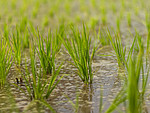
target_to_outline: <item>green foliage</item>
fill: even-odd
[[[60,34],[56,32],[56,33],[55,37],[54,35],[52,35],[51,31],[49,32],[47,37],[45,39],[38,31],[38,48],[36,50],[38,54],[40,61],[41,66],[45,74],[51,74],[53,70],[54,72],[55,68],[55,58],[58,53],[61,46],[61,44],[59,40],[59,36],[58,38],[59,35],[63,35],[63,31],[61,31],[63,28],[60,29]]]
[[[22,77],[23,77],[25,81],[25,85],[29,96],[31,100],[35,100],[44,101],[45,98],[46,100],[55,88],[58,83],[59,83],[63,76],[59,77],[58,81],[57,78],[59,74],[60,70],[62,66],[62,63],[58,68],[58,69],[52,72],[51,77],[45,80],[43,79],[45,78],[41,71],[41,67],[40,69],[38,69],[36,66],[34,46],[32,46],[33,50],[32,51],[30,46],[30,50],[31,66],[31,74],[30,74],[26,64],[26,70]],[[39,72],[37,71],[39,70]]]
[[[16,28],[15,30],[17,30],[13,32],[12,39],[12,44],[11,45],[14,52],[13,52],[15,60],[16,65],[19,67],[20,67],[21,61],[21,51],[22,53],[21,48],[21,36],[19,31],[17,27]]]
[[[143,41],[142,41],[141,37],[138,36],[138,40],[139,50],[138,55],[129,56],[129,62],[128,67],[129,67],[127,71],[128,71],[128,81],[127,88],[128,104],[128,112],[131,113],[135,113],[142,112],[143,108],[142,107],[144,103],[144,96],[146,88],[149,72],[149,69],[146,65],[146,69],[144,69],[144,65],[143,61],[144,51]],[[142,76],[142,81],[140,81],[140,79]],[[140,89],[140,86],[142,86],[142,89]],[[145,71],[147,70],[147,72]],[[146,72],[146,75],[145,73]]]
[[[89,23],[91,28],[93,29],[97,26],[99,21],[98,22],[98,18],[94,17],[96,18],[91,18]]]
[[[124,67],[128,68],[127,64],[128,60],[130,54],[132,54],[134,46],[136,39],[136,37],[135,37],[131,47],[128,52],[127,57],[126,59],[126,47],[123,47],[121,40],[120,34],[119,36],[116,32],[115,37],[117,38],[113,39],[113,38],[109,31],[107,32],[111,43],[112,47],[114,50],[117,58],[118,66],[121,67],[123,66]]]
[[[12,56],[11,58],[12,53],[11,49],[8,45],[7,41],[6,41],[3,39],[1,39],[0,44],[0,87],[1,87],[6,83],[6,79],[12,65],[13,61]]]
[[[116,24],[118,32],[120,33],[120,17],[118,17],[116,21]]]
[[[147,38],[147,54],[149,54],[149,50],[150,38],[150,15],[147,11],[145,14],[145,19],[147,20],[145,20],[148,33]]]
[[[111,105],[110,106],[107,110],[106,112],[108,113],[114,111],[119,105],[120,104],[124,102],[127,103],[126,109],[128,112],[129,113],[140,113],[144,112],[143,105],[144,107],[145,100],[144,100],[146,88],[148,82],[149,70],[149,66],[144,64],[143,60],[144,54],[144,47],[142,39],[138,33],[136,36],[139,51],[137,52],[139,53],[133,52],[131,52],[128,57],[129,61],[128,59],[127,66],[129,68],[125,68],[127,69],[127,79],[125,79],[124,85],[122,89],[123,90],[120,90],[118,94],[115,98]],[[136,47],[132,48],[135,49],[135,48]],[[142,77],[142,81],[141,79]]]
[[[73,35],[69,40],[66,36],[63,40],[63,37],[60,37],[62,42],[63,42],[64,45],[72,59],[74,63],[73,65],[78,69],[78,74],[82,81],[86,84],[92,83],[93,79],[92,66],[92,60],[94,56],[96,49],[96,48],[94,45],[91,55],[90,52],[91,44],[91,40],[87,31],[84,25],[83,24],[83,29],[81,34],[80,36],[79,30],[77,30],[72,26],[71,25]]]
[[[23,49],[28,48],[29,48],[29,46],[30,38],[29,40],[30,34],[27,28],[25,28],[27,29],[23,32],[21,41]]]
[[[127,14],[127,18],[128,26],[131,27],[131,15],[129,11]]]
[[[46,15],[43,19],[42,24],[43,28],[49,25],[49,20],[47,16]]]
[[[105,29],[99,28],[99,30],[98,35],[96,32],[96,36],[100,42],[101,45],[104,46],[111,44],[110,43],[109,37]]]
[[[107,17],[106,13],[107,15],[106,11],[106,7],[103,6],[101,9],[102,16],[101,19],[103,25],[106,25],[107,21]]]

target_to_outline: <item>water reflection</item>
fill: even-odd
[[[87,86],[89,85],[84,85],[82,89],[82,93],[80,95],[79,106],[80,104],[79,109],[79,113],[93,113],[92,107],[91,103],[92,105],[93,98],[92,100],[93,90],[93,86],[91,85]]]

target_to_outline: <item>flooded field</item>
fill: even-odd
[[[149,79],[150,41],[150,22],[149,1],[143,0],[100,0],[54,0],[56,1],[48,0],[0,0],[0,31],[1,37],[0,48],[0,113],[54,113],[111,113],[109,112],[118,113],[150,113],[150,88]]]

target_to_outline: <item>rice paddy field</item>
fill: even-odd
[[[150,66],[150,0],[0,0],[0,113],[112,113],[150,113],[150,78],[149,76]]]

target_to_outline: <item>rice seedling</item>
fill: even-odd
[[[146,25],[148,33],[147,38],[147,55],[149,53],[149,49],[150,39],[150,15],[147,11],[145,14],[145,20],[146,18],[145,22],[146,20]]]
[[[31,49],[31,45],[30,47],[30,51],[31,65],[31,75],[29,72],[27,65],[25,67],[25,73],[21,73],[23,74],[22,76],[25,81],[25,85],[29,96],[31,100],[35,100],[44,101],[44,99],[47,99],[55,88],[58,83],[59,83],[63,76],[59,77],[58,81],[57,78],[59,74],[60,70],[62,66],[62,64],[59,66],[57,70],[53,71],[51,77],[45,80],[44,79],[44,73],[43,75],[40,67],[39,72],[38,71],[38,70],[36,66],[35,55],[35,51]],[[32,47],[34,49],[36,48]]]
[[[126,61],[125,61],[126,47],[125,49],[122,45],[120,36],[117,35],[115,41],[113,41],[113,37],[111,35],[109,31],[108,34],[108,35],[113,48],[115,52],[117,58],[118,66],[121,67],[125,65]]]
[[[14,31],[12,37],[12,42],[11,46],[14,52],[12,53],[14,54],[15,62],[18,68],[19,66],[20,68],[21,60],[21,36],[19,31],[17,27],[16,28],[16,34]]]
[[[105,7],[102,7],[101,10],[102,15],[101,20],[103,25],[106,25],[107,21],[107,18],[106,11]]]
[[[55,52],[57,52],[53,49],[55,49],[54,47],[54,43],[52,46],[52,36],[53,35],[49,34],[45,41],[43,39],[43,38],[39,33],[38,37],[39,41],[38,42],[38,50],[37,50],[40,61],[40,63],[44,71],[44,73],[49,74],[51,74],[53,69],[55,70],[55,66],[54,62],[55,58]],[[46,46],[46,50],[44,49],[45,47],[44,48],[44,43],[45,42]]]
[[[8,22],[11,23],[13,19],[13,17],[11,16],[8,17]]]
[[[3,39],[1,39],[0,46],[1,50],[0,48],[0,87],[1,87],[6,83],[6,79],[12,65],[12,63],[13,61],[11,56],[12,54],[11,48],[9,47],[7,41],[6,41]]]
[[[40,5],[38,0],[35,4],[35,6],[32,11],[32,14],[33,18],[36,18],[38,14],[39,9],[39,5]]]
[[[24,14],[28,7],[28,5],[26,1],[23,1],[23,3],[21,7],[20,8],[20,14]]]
[[[9,37],[9,31],[8,26],[6,23],[4,26],[4,31],[3,35],[5,39],[7,42],[8,46],[10,46],[10,47],[13,51],[13,53],[12,53],[14,56],[15,62],[18,67],[20,67],[21,61],[21,37],[20,32],[18,28],[18,25],[15,30],[17,31],[13,31],[12,36],[10,35]]]
[[[54,13],[54,9],[50,9],[49,11],[49,15],[52,19],[53,18],[55,14]]]
[[[127,14],[127,22],[129,27],[131,27],[131,15],[129,11]]]
[[[96,7],[97,5],[96,1],[97,2],[96,0],[90,0],[91,3],[93,7]]]
[[[147,84],[149,73],[149,67],[147,64],[145,70],[144,68],[143,57],[144,55],[144,47],[143,42],[140,36],[137,36],[137,40],[139,49],[139,52],[138,53],[134,53],[132,52],[129,56],[127,72],[127,79],[125,80],[123,88],[120,91],[110,106],[107,110],[106,112],[108,113],[114,111],[121,103],[125,102],[127,103],[126,110],[130,113],[141,113],[145,111],[145,109],[143,109],[144,104],[145,104],[144,100]],[[142,81],[141,79],[142,77]],[[119,110],[118,108],[117,110]]]
[[[119,13],[120,20],[121,19],[122,19],[124,15],[124,9],[122,8]]]
[[[96,36],[98,40],[99,40],[101,45],[104,46],[105,46],[110,44],[110,42],[109,38],[105,29],[99,28],[98,35],[96,32]]]
[[[125,8],[125,0],[121,0],[121,4],[123,9]]]
[[[47,26],[48,26],[49,22],[49,20],[47,16],[46,15],[43,19],[42,24],[43,28]]]
[[[27,27],[26,29],[22,35],[22,41],[21,39],[22,48],[25,49],[25,48],[29,48],[29,44],[30,38],[29,40],[30,35],[28,29],[27,31]]]
[[[23,17],[19,25],[19,28],[20,32],[24,32],[26,29],[27,24],[28,22],[27,17]]]
[[[120,17],[117,17],[116,22],[117,30],[120,34]]]
[[[12,10],[13,9],[17,8],[16,7],[16,3],[17,4],[16,0],[12,0],[11,3]]]
[[[130,67],[128,71],[129,72],[128,75],[128,92],[127,90],[128,95],[129,105],[128,112],[131,113],[138,113],[138,101],[137,103],[138,97],[138,83],[137,85],[138,81],[138,77],[140,77],[135,74],[137,73],[135,68],[136,68],[134,64],[135,62],[134,60],[133,62],[130,56],[129,63]]]
[[[94,29],[98,23],[98,18],[94,17],[96,18],[91,18],[89,23],[91,28]]]
[[[88,32],[86,30],[85,25],[83,25],[83,28],[81,36],[78,30],[76,30],[72,25],[71,28],[73,33],[73,37],[69,37],[71,38],[69,39],[68,40],[66,36],[63,40],[63,37],[60,37],[62,42],[67,50],[69,55],[70,55],[74,63],[73,64],[78,70],[78,75],[85,84],[87,84],[92,83],[93,79],[92,66],[92,60],[94,56],[96,49],[96,47],[94,46],[91,54],[90,55],[91,42],[91,38],[89,36]]]
[[[113,12],[114,15],[117,11],[115,3],[112,3],[111,6],[111,8]]]
[[[71,1],[67,0],[67,3],[66,1],[64,5],[65,11],[66,12],[68,13],[66,14],[70,14],[71,12],[71,7],[69,2]]]
[[[8,43],[9,41],[9,31],[8,26],[5,22],[4,26],[4,30],[3,35]]]
[[[134,12],[137,17],[139,14],[139,7],[135,6],[134,8]]]
[[[129,56],[129,62],[128,67],[129,67],[127,71],[128,71],[128,81],[127,88],[128,104],[128,112],[131,113],[141,112],[144,111],[143,107],[144,103],[144,99],[147,83],[148,78],[149,74],[149,68],[147,64],[145,70],[144,67],[143,60],[144,52],[144,48],[142,39],[139,36],[138,38],[139,50],[138,55]],[[142,80],[139,79],[142,78]],[[146,71],[146,75],[145,73]],[[141,89],[140,87],[141,85]]]
[[[58,37],[58,34],[56,32],[56,36],[53,37],[51,31],[47,34],[49,35],[45,38],[38,32],[38,48],[36,49],[40,60],[40,63],[45,74],[51,74],[53,70],[54,71],[55,69],[55,58],[57,54],[58,53],[61,46],[61,44]],[[61,33],[64,31],[61,31],[63,28],[60,29],[60,33],[59,35],[63,35]]]

